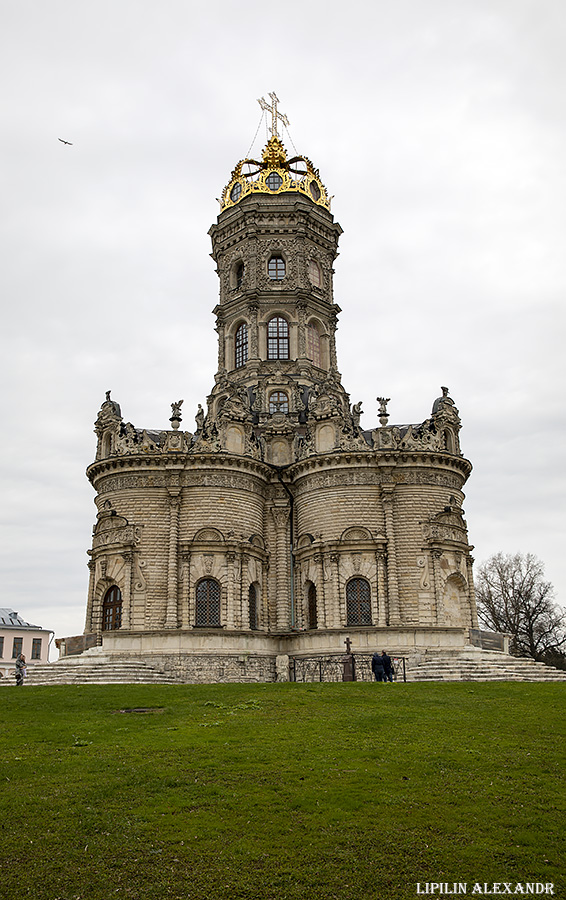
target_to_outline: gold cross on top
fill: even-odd
[[[277,122],[278,117],[287,128],[290,124],[286,115],[280,113],[277,109],[277,105],[279,101],[275,93],[270,91],[269,95],[272,101],[271,105],[263,98],[257,100],[263,110],[271,113],[272,118],[271,133],[273,137],[278,137]]]

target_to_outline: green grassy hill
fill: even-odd
[[[344,684],[67,686],[4,689],[0,754],[2,769],[1,896],[53,900],[249,898],[255,900],[413,899],[427,882],[467,883],[469,894],[476,882],[554,882],[555,896],[566,898],[564,872],[565,684],[474,683],[390,685],[356,683]]]

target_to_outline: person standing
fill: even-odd
[[[388,655],[384,649],[381,654],[381,658],[383,663],[384,673],[384,680],[393,683],[393,670],[391,658]]]
[[[24,677],[26,673],[26,660],[24,655],[22,653],[17,657],[15,665],[16,669],[15,675],[16,679],[16,686],[22,686],[24,682]]]
[[[372,657],[371,665],[372,671],[374,675],[376,681],[386,681],[385,672],[383,660],[382,656],[380,656],[378,652],[375,652]]]

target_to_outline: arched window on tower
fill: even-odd
[[[364,578],[352,578],[346,586],[347,625],[353,626],[358,625],[372,625],[371,608],[371,591],[369,582]]]
[[[320,267],[316,260],[310,258],[308,266],[308,274],[310,282],[316,287],[321,287],[322,283],[322,276]]]
[[[242,367],[247,362],[248,356],[248,333],[246,324],[242,323],[236,331],[235,338],[235,367],[238,368]]]
[[[205,578],[198,582],[196,588],[196,606],[195,623],[197,627],[220,627],[220,585],[215,579]]]
[[[278,281],[284,279],[286,272],[286,266],[284,258],[280,255],[276,254],[271,256],[268,262],[268,276],[270,280]]]
[[[273,391],[269,396],[269,410],[270,414],[279,413],[287,414],[289,411],[289,402],[287,394],[282,391]]]
[[[122,619],[122,597],[121,592],[117,585],[113,585],[107,591],[104,597],[102,609],[102,630],[115,630],[120,628]]]
[[[258,613],[257,590],[255,584],[250,584],[249,589],[249,626],[251,630],[258,630]]]
[[[307,358],[311,360],[317,367],[321,367],[321,344],[319,332],[313,324],[307,325],[306,334]]]
[[[268,323],[268,332],[267,336],[268,340],[267,355],[267,359],[289,359],[289,327],[287,322],[283,317],[275,316]]]
[[[308,607],[308,629],[315,629],[318,627],[317,614],[317,594],[315,585],[311,582],[309,585],[307,597]]]

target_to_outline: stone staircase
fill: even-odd
[[[566,682],[566,671],[554,668],[528,658],[517,658],[497,651],[471,650],[452,655],[444,654],[428,654],[421,660],[412,664],[408,663],[406,669],[407,682],[444,681],[483,681]]]
[[[502,652],[471,649],[453,653],[431,652],[426,653],[416,660],[406,660],[406,682],[504,681],[545,682],[566,682],[566,671],[556,669],[530,659],[512,657]],[[76,656],[65,657],[51,664],[29,664],[27,670],[25,686],[69,684],[177,684],[182,682],[141,658],[110,656],[98,646]],[[0,678],[0,685],[15,685],[13,677]]]
[[[89,656],[88,652],[77,657],[65,657],[53,663],[28,665],[24,686],[71,684],[130,684],[134,683],[153,684],[173,684],[178,683],[175,678],[140,659],[110,659],[107,655]],[[0,683],[15,685],[15,679],[12,678],[3,678]]]

